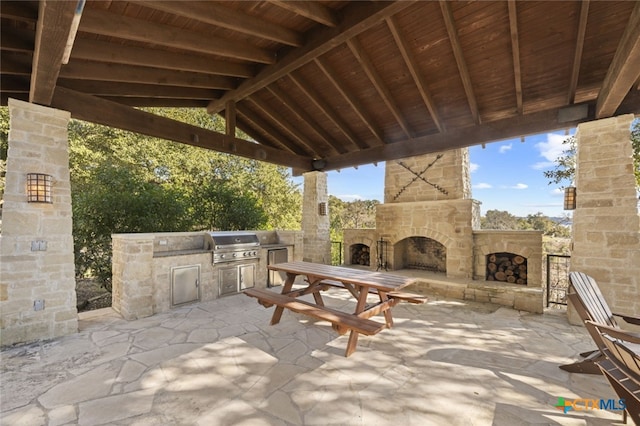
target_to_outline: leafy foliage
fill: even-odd
[[[575,170],[576,164],[575,160],[576,152],[576,140],[575,136],[571,136],[562,142],[567,147],[559,158],[555,162],[556,164],[552,170],[544,171],[544,176],[549,180],[549,184],[559,184],[566,181],[573,182],[575,175]],[[633,153],[634,174],[636,183],[636,187],[640,189],[640,120],[634,120],[631,129],[631,141]],[[564,185],[559,188],[564,188]]]
[[[570,228],[566,226],[567,218],[559,222],[553,220],[547,216],[540,212],[530,215],[525,218],[519,218],[506,211],[490,210],[481,219],[481,225],[482,229],[510,230],[535,230],[542,231],[544,236],[559,237],[570,237]]]

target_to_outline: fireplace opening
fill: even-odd
[[[364,244],[355,244],[351,246],[351,265],[357,265],[370,266],[370,247]]]
[[[440,273],[446,273],[446,247],[437,241],[426,237],[419,237],[415,236],[404,239],[397,243],[394,250],[395,264],[397,269],[416,269]]]
[[[486,281],[498,281],[510,283],[527,285],[527,258],[513,253],[503,253],[493,253],[486,256]]]

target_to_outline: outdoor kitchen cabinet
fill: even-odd
[[[186,303],[197,301],[200,299],[200,265],[193,265],[191,266],[175,267],[171,269],[171,302],[172,306],[180,305]]]
[[[245,264],[241,265],[231,265],[227,267],[219,267],[219,292],[220,296],[237,293],[245,289],[254,287],[256,278],[256,264]]]

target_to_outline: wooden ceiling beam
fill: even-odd
[[[100,98],[127,106],[136,107],[147,107],[170,108],[205,108],[208,101],[200,99],[183,99],[136,97],[104,96],[100,96]]]
[[[471,113],[476,124],[480,124],[481,122],[477,100],[473,89],[473,85],[460,43],[450,3],[445,0],[440,0],[439,2],[447,31],[459,72],[467,98]]]
[[[391,17],[386,19],[387,25],[392,34],[396,44],[403,58],[405,65],[408,69],[423,101],[435,125],[441,133],[446,131],[445,125],[438,112],[435,103],[431,94],[427,87],[427,83],[421,71],[420,73],[417,61],[411,51],[409,46],[401,32],[395,18]]]
[[[347,151],[340,144],[335,142],[331,135],[319,125],[313,117],[286,92],[278,87],[274,84],[267,87],[267,90],[288,108],[290,113],[298,117],[298,119],[307,124],[321,139],[324,145],[319,148],[328,155],[333,155],[337,153],[343,153]]]
[[[517,110],[518,114],[523,114],[523,104],[522,81],[520,56],[519,37],[517,18],[517,4],[516,0],[508,0],[508,10],[512,52],[514,75],[514,80]]]
[[[76,39],[71,55],[72,59],[78,59],[122,64],[152,67],[162,69],[197,72],[201,73],[246,78],[255,75],[255,69],[252,65],[216,60],[206,56],[196,56],[189,54],[161,51],[148,48],[129,46],[97,40],[85,39]]]
[[[88,8],[84,11],[79,27],[79,31],[147,43],[152,42],[158,45],[198,52],[265,64],[275,63],[275,57],[273,53],[263,49],[257,48],[247,43],[239,42],[204,34],[195,33],[176,27],[171,27],[102,10]]]
[[[250,123],[256,128],[266,134],[280,147],[284,150],[293,154],[300,155],[305,155],[305,151],[298,145],[290,140],[289,138],[282,134],[280,130],[275,128],[268,122],[259,116],[245,105],[249,101],[243,101],[243,103],[236,104],[237,113],[241,115],[244,119]]]
[[[190,2],[187,8],[183,1],[145,0],[135,2],[142,6],[148,7],[209,24],[225,28],[234,31],[296,47],[302,45],[303,40],[301,35],[289,29],[250,15],[242,13],[212,2]]]
[[[315,59],[351,38],[378,24],[380,20],[392,15],[411,5],[413,1],[402,1],[398,2],[351,2],[340,11],[343,18],[339,25],[335,27],[326,27],[312,30],[306,44],[285,54],[277,63],[266,67],[253,78],[246,80],[235,90],[227,92],[221,99],[211,101],[207,109],[211,115],[224,109],[225,103],[230,100],[238,101],[258,91]]]
[[[35,44],[33,56],[29,102],[47,105],[51,102],[62,63],[65,49],[76,10],[77,1],[63,1],[41,0],[39,4],[38,20],[36,26]]]
[[[252,96],[246,100],[250,102],[260,110],[263,115],[267,116],[288,134],[303,149],[305,154],[317,158],[321,155],[307,138],[305,134],[292,124],[291,121],[278,111],[271,103],[267,103],[260,99],[256,96]]]
[[[318,92],[301,77],[297,76],[292,73],[288,76],[296,85],[309,99],[316,107],[320,109],[338,130],[347,138],[351,145],[351,149],[365,148],[368,146],[359,140],[359,139],[348,126],[344,119],[333,109],[331,105],[322,98]]]
[[[410,139],[405,141],[388,144],[380,147],[375,147],[334,157],[325,158],[327,163],[325,170],[335,170],[383,160],[387,161],[460,148],[533,134],[574,127],[581,122],[592,120],[593,115],[584,119],[568,122],[558,122],[558,108],[526,115],[520,115],[512,118],[495,121],[470,127],[452,130],[448,132]]]
[[[204,88],[192,88],[177,86],[158,85],[152,84],[129,83],[93,80],[80,80],[61,78],[58,81],[58,85],[76,91],[96,96],[140,97],[174,99],[192,99],[209,100],[218,94],[216,90]]]
[[[13,52],[3,51],[0,54],[0,73],[7,75],[31,75],[32,56],[30,54],[26,54],[22,52]]]
[[[283,8],[323,25],[330,27],[334,27],[338,25],[338,20],[332,11],[332,10],[316,2],[302,1],[296,1],[286,0],[282,1],[278,0],[272,0],[271,2]]]
[[[272,148],[167,118],[156,115],[107,100],[59,87],[55,90],[51,107],[69,111],[74,118],[155,137],[262,161],[310,170],[312,158]]]
[[[246,122],[239,116],[237,119],[237,128],[239,129],[251,138],[262,145],[268,146],[277,149],[283,149],[274,143],[270,140],[265,138],[264,136],[259,134],[256,130],[252,128],[250,124]]]
[[[324,74],[338,91],[360,119],[367,127],[374,137],[375,142],[374,145],[380,145],[384,144],[384,139],[382,134],[375,124],[373,119],[369,115],[362,104],[343,82],[342,82],[340,78],[329,66],[326,61],[320,58],[316,58],[314,61]]]
[[[567,102],[572,105],[575,101],[575,97],[582,58],[589,8],[589,0],[583,0],[581,3],[580,17],[579,17],[576,40],[576,45],[574,54],[574,58],[568,92]]]
[[[60,73],[61,78],[84,80],[96,80],[174,86],[195,87],[213,89],[223,89],[228,90],[236,87],[233,78],[210,74],[202,74],[184,71],[169,71],[148,67],[144,67],[86,61],[75,61],[63,67]]]
[[[606,75],[601,89],[598,96],[596,107],[596,119],[604,118],[612,116],[616,111],[631,88],[640,75],[640,2],[636,2],[623,35],[618,45],[615,55]]]
[[[348,46],[367,75],[376,90],[383,100],[385,104],[395,118],[405,134],[405,137],[412,137],[413,135],[411,130],[403,115],[392,96],[391,92],[380,75],[375,68],[372,60],[371,60],[356,36],[347,42]]]

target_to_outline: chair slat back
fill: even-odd
[[[584,314],[580,309],[576,309],[583,321],[589,320],[616,328],[620,328],[619,327],[610,309],[595,280],[591,277],[581,272],[570,272],[569,279],[571,284],[580,300],[584,306],[584,310],[588,316],[587,318],[582,318]]]

